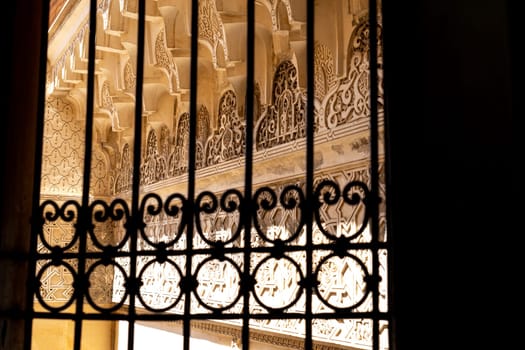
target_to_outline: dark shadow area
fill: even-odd
[[[520,137],[518,78],[517,38],[511,30],[516,24],[516,10],[499,1],[418,1],[410,3],[385,2],[385,82],[388,101],[390,149],[392,235],[395,248],[393,280],[398,349],[505,349],[514,347],[517,325],[510,317],[519,304],[519,253],[516,246],[521,232],[519,216],[523,209],[522,200]]]

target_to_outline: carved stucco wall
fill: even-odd
[[[63,195],[79,195],[82,189],[84,149],[84,140],[85,134],[83,125],[83,121],[78,118],[75,112],[73,104],[62,98],[56,97],[51,97],[47,100],[46,109],[46,115],[44,127],[44,132],[42,158],[42,170],[41,182],[42,192],[46,194]]]

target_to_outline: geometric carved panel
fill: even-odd
[[[76,119],[72,104],[61,98],[49,97],[46,106],[46,114],[44,124],[44,128],[42,156],[41,191],[44,194],[79,195],[82,190],[82,175],[84,152],[84,134],[82,122]]]

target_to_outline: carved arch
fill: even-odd
[[[291,29],[290,20],[291,19],[290,12],[289,4],[282,1],[278,1],[276,2],[275,11],[275,25],[277,30],[289,30]]]

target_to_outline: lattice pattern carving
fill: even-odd
[[[80,121],[76,119],[75,112],[71,103],[62,98],[56,97],[50,97],[46,103],[46,114],[44,124],[42,159],[41,192],[47,194],[61,194],[74,195],[82,193],[82,180],[84,152],[84,135],[83,128]]]
[[[74,259],[67,259],[57,265],[52,261],[40,260],[37,265],[37,274],[40,287],[36,297],[48,305],[58,308],[67,306],[72,302],[75,288],[74,281],[78,272],[78,261]],[[59,250],[70,253],[78,252],[79,247],[76,226],[78,222],[79,207],[71,204],[61,203],[66,209],[61,215],[58,208],[53,209],[52,213],[60,216],[52,219],[48,218],[43,222],[41,234],[39,238],[37,251],[41,253],[48,253]],[[87,259],[86,264],[90,285],[87,293],[94,302],[105,304],[111,302],[114,271],[111,265],[102,265],[93,260]],[[98,242],[107,245],[114,242],[113,233],[118,231],[111,221],[95,224],[93,230]],[[100,251],[89,237],[87,243],[87,252]]]
[[[77,273],[77,261],[71,260],[56,266],[50,262],[40,261],[37,266],[37,274],[40,284],[37,298],[43,301],[48,305],[54,308],[60,308],[70,305],[73,300],[75,290],[74,285],[75,276]],[[93,302],[101,305],[111,303],[113,292],[113,281],[114,275],[113,266],[109,265],[105,266],[101,264],[93,265],[96,261],[88,260],[86,266],[89,272],[88,279],[90,283],[87,293]]]
[[[100,147],[96,147],[93,151],[92,159],[90,192],[94,195],[99,195],[104,196],[109,193],[110,179],[109,172],[110,174],[110,168],[109,161],[106,155]]]
[[[39,293],[42,299],[55,305],[56,306],[61,306],[67,304],[72,299],[74,292],[73,284],[74,278],[71,272],[76,270],[72,266],[63,264],[56,266],[50,265],[48,261],[39,261],[37,268],[37,275],[40,275],[39,282],[40,282]]]

